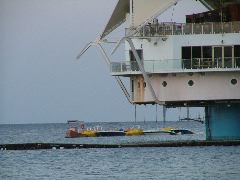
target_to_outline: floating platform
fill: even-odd
[[[164,142],[148,143],[144,143],[124,144],[72,144],[52,143],[36,143],[16,144],[0,144],[0,150],[33,150],[54,149],[74,149],[95,148],[122,148],[143,147],[181,147],[210,146],[239,146],[240,144],[240,140],[232,140],[230,141],[170,141]]]

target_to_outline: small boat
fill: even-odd
[[[166,128],[161,128],[161,130],[166,132],[170,134],[170,135],[174,135],[181,134],[181,135],[188,134],[195,134],[191,131],[186,129],[178,129],[170,127],[164,127]]]
[[[182,134],[180,135],[189,134],[195,134],[191,131],[186,129],[174,129],[176,130],[171,130],[170,134],[173,135]]]
[[[83,131],[85,127],[84,128],[84,123],[83,121],[73,120],[68,120],[68,122],[67,122],[69,127],[66,133],[65,137],[68,138],[74,138],[82,136],[81,132]]]
[[[143,135],[144,133],[142,129],[138,128],[129,128],[125,130],[121,129],[117,130],[116,129],[112,130],[113,129],[107,130],[103,130],[102,127],[98,126],[94,128],[86,128],[83,121],[73,120],[69,120],[68,123],[69,127],[66,133],[66,138],[86,137],[95,137],[114,136],[134,136]]]
[[[165,127],[163,128],[150,130],[146,130],[145,129],[144,134],[151,134],[166,133],[171,135],[175,135],[182,134],[180,135],[187,134],[195,134],[191,131],[186,129],[178,129],[170,127]]]
[[[135,136],[144,135],[144,133],[143,129],[139,128],[130,128],[125,130],[125,135],[128,136]]]

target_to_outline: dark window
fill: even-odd
[[[203,53],[202,51],[203,56],[202,59],[203,57],[202,62],[202,68],[211,68],[212,66],[212,47],[210,46],[203,46],[202,49]]]
[[[188,83],[189,86],[193,86],[194,84],[193,80],[189,80]]]
[[[224,67],[226,67],[231,68],[232,66],[232,46],[225,46],[224,49]]]
[[[199,46],[195,46],[193,47],[192,48],[192,67],[193,69],[198,68],[200,67],[201,59],[201,47]]]
[[[136,50],[138,55],[141,60],[143,59],[143,50],[142,49],[138,49]],[[131,50],[129,51],[130,61],[136,61],[136,59],[132,51]]]
[[[231,84],[236,85],[237,84],[237,80],[236,79],[232,79],[231,82]]]
[[[222,47],[214,47],[214,67],[216,67],[221,68],[222,66]]]
[[[235,47],[234,45],[234,54],[237,68],[238,67],[240,67],[240,45],[236,45]]]
[[[136,61],[136,59],[132,51],[130,49],[129,53],[131,64],[131,70],[134,71],[139,71],[139,67]],[[138,55],[141,61],[143,58],[143,50],[141,49],[137,49],[139,50],[136,50]]]
[[[183,64],[183,68],[190,69],[191,67],[191,47],[182,47],[182,56]]]
[[[182,47],[182,59],[191,59],[191,47]]]
[[[234,48],[234,56],[236,57],[240,57],[240,45],[235,45]]]
[[[212,58],[212,47],[210,46],[205,46],[201,47],[203,48],[203,58]]]
[[[164,80],[162,84],[164,88],[165,87],[167,86],[167,82],[165,81]]]
[[[134,80],[131,80],[131,92],[134,92]]]
[[[201,47],[199,46],[193,46],[192,49],[192,58],[201,58]]]

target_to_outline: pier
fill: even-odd
[[[168,141],[164,142],[144,143],[124,144],[78,144],[52,143],[33,143],[13,144],[0,144],[0,149],[1,151],[8,150],[45,150],[50,149],[54,150],[59,149],[79,149],[100,148],[134,148],[139,147],[137,148],[158,147],[193,147],[200,146],[198,147],[207,146],[239,146],[240,144],[240,140],[220,141],[205,141],[194,140],[190,141]]]

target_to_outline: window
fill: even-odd
[[[214,67],[221,68],[222,66],[222,47],[218,46],[217,47],[213,47],[214,53]]]
[[[136,61],[136,59],[132,51],[130,49],[129,53],[131,65],[131,70],[134,71],[139,71],[139,67]],[[138,49],[136,50],[138,55],[141,61],[143,58],[143,50],[142,49]]]
[[[136,50],[138,55],[141,61],[143,58],[143,50],[142,49],[138,49]],[[130,61],[136,61],[136,59],[132,51],[131,50],[129,51]]]
[[[200,67],[201,55],[201,46],[196,46],[192,47],[192,67],[193,69],[198,68]]]
[[[203,53],[203,58],[212,58],[212,47],[210,46],[204,46],[202,47]]]
[[[182,66],[184,69],[215,68],[229,68],[236,67],[240,68],[240,45],[237,45],[233,46],[188,46],[182,47]]]
[[[231,82],[231,84],[236,85],[237,83],[237,79],[232,79]]]
[[[167,86],[167,82],[165,81],[164,80],[162,84],[164,88],[165,87]]]
[[[193,80],[189,80],[188,83],[189,86],[193,86],[194,84]]]
[[[210,46],[203,46],[202,49],[202,55],[203,55],[202,59],[203,57],[202,62],[202,68],[205,68],[212,67],[212,47]]]
[[[134,80],[131,80],[131,91],[133,94],[134,90]]]
[[[224,49],[224,67],[231,68],[232,66],[232,46],[225,46]]]
[[[201,46],[193,46],[192,49],[192,58],[201,58]]]
[[[234,51],[235,63],[237,67],[240,67],[240,45],[236,45],[235,47],[234,45]]]
[[[191,67],[191,47],[182,47],[182,54],[183,64],[183,68],[190,69]]]

